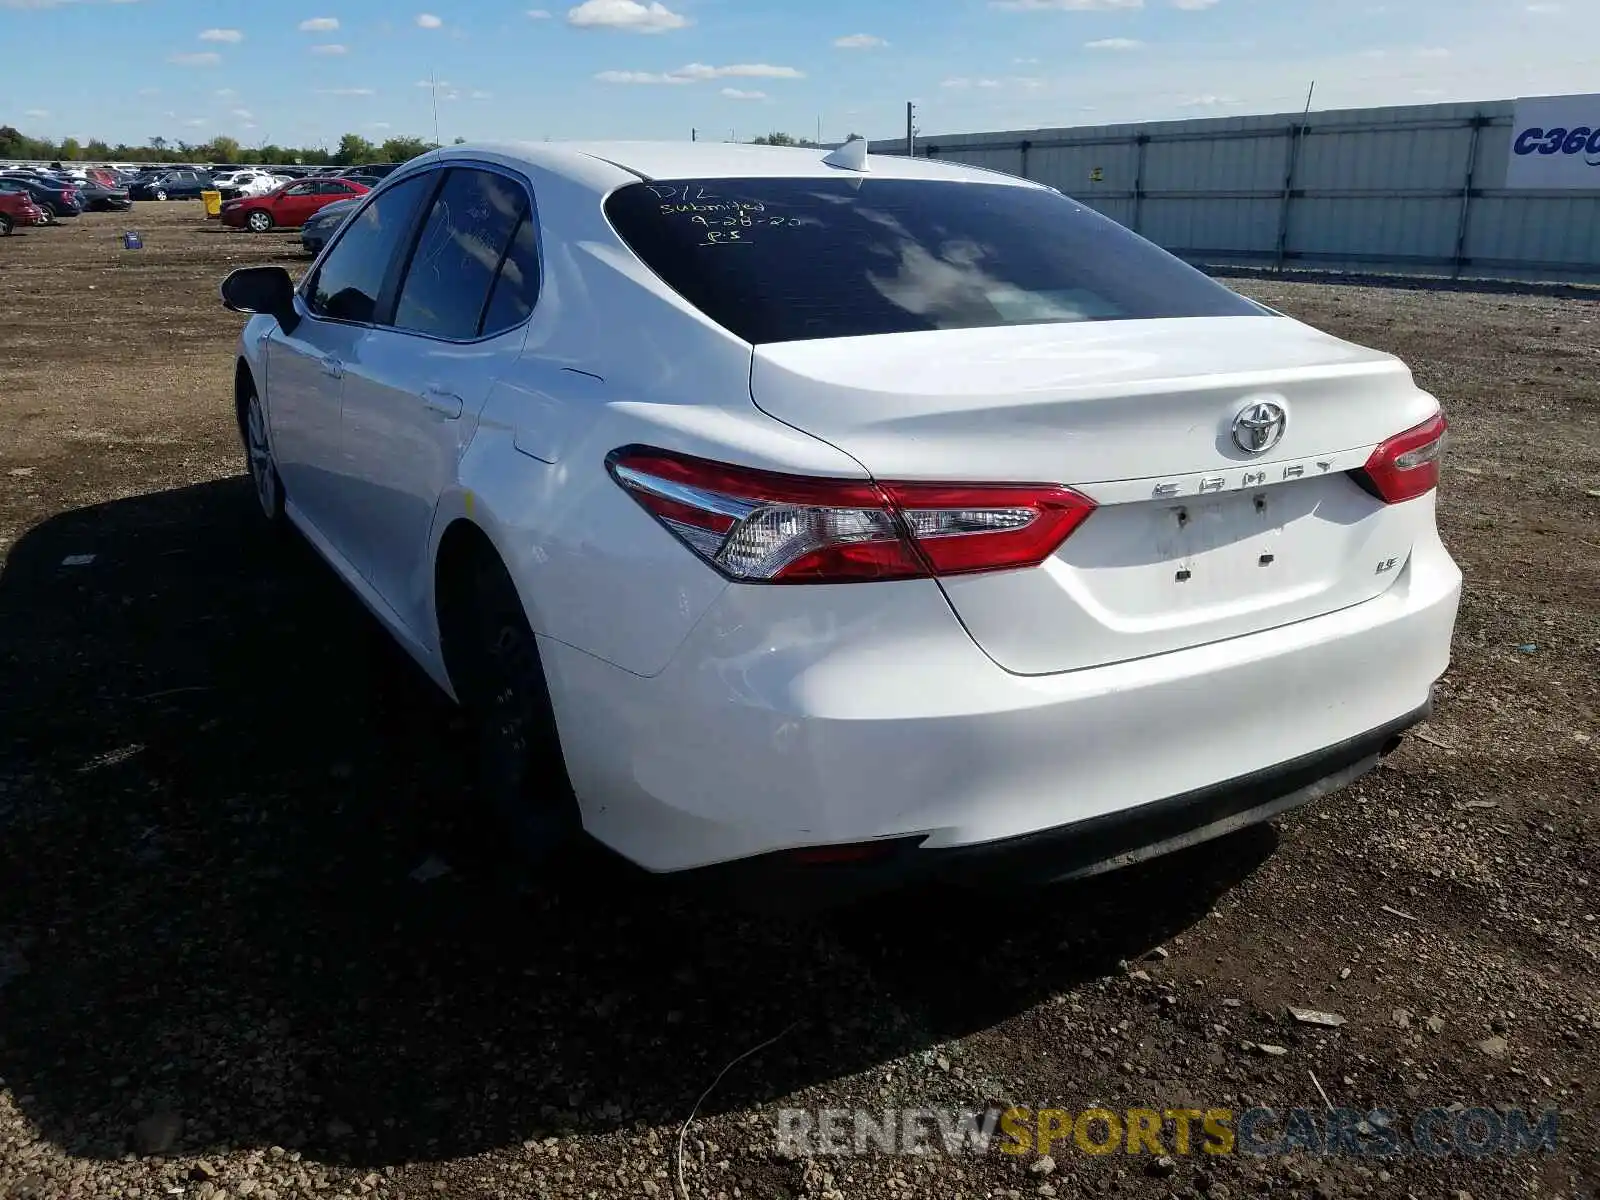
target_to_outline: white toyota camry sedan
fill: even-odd
[[[225,303],[252,316],[239,342],[234,401],[252,480],[267,519],[292,523],[482,732],[484,791],[525,850],[546,858],[583,834],[650,871],[725,874],[760,895],[845,896],[921,876],[1039,882],[1093,874],[1262,821],[1357,778],[1423,716],[1448,661],[1461,577],[1436,533],[1435,501],[1446,422],[1396,358],[1342,341],[1248,300],[1055,190],[997,173],[928,160],[734,144],[529,144],[460,146],[424,155],[389,176],[341,228],[297,287],[280,267],[238,270],[222,285]]]

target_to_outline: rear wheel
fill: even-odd
[[[166,201],[168,198],[168,192],[164,189],[157,189],[155,193],[155,199],[159,201]]]
[[[13,220],[8,214],[0,213],[0,236],[9,236],[13,233],[14,224]]]
[[[263,210],[258,209],[251,212],[247,219],[248,228],[254,232],[261,233],[269,231],[274,223],[271,214]]]
[[[515,586],[501,561],[485,545],[461,565],[468,578],[455,582],[441,614],[455,688],[476,730],[478,742],[478,788],[493,821],[524,861],[545,871],[553,871],[581,833],[581,821],[565,766],[548,689],[533,632]]]

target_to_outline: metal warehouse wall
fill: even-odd
[[[1193,262],[1204,264],[1389,271],[1458,277],[1600,281],[1600,191],[1512,191],[1504,188],[1512,134],[1513,101],[1497,101],[1122,125],[937,136],[917,140],[915,153],[1021,175],[1057,188]],[[902,140],[872,142],[873,153],[904,154]]]

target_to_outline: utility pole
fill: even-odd
[[[437,75],[435,71],[431,78],[431,88],[435,142],[436,149],[441,146],[439,131],[438,108],[438,86]]]
[[[822,116],[818,114],[816,124],[816,140],[815,144],[819,146],[822,144]]]
[[[910,157],[914,156],[915,132],[914,122],[915,116],[915,102],[908,101],[906,105],[906,155]]]
[[[691,141],[696,143],[697,139],[697,129],[693,128],[691,130]]]

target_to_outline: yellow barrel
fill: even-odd
[[[221,191],[213,190],[202,190],[201,195],[205,208],[207,218],[220,216],[222,200]]]

